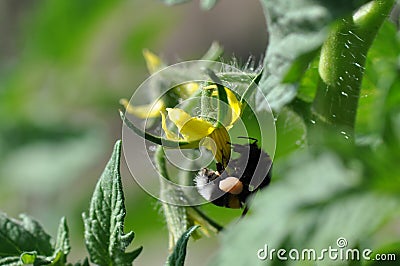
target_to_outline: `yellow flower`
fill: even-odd
[[[160,116],[160,111],[165,111],[166,105],[164,98],[161,98],[150,104],[135,106],[130,105],[128,99],[120,99],[120,104],[124,106],[125,110],[129,113],[134,115],[142,119],[155,118]],[[149,73],[152,74],[165,67],[166,65],[160,57],[146,49],[142,51],[145,59]],[[181,99],[186,99],[193,95],[199,88],[199,84],[192,82],[183,84],[171,90],[171,92],[177,93]]]
[[[123,105],[126,111],[131,114],[142,119],[155,118],[160,116],[160,112],[164,112],[167,106],[166,105],[164,98],[161,98],[152,103],[148,104],[135,106],[131,105],[127,99],[124,98],[119,101],[121,105]],[[198,90],[199,86],[197,83],[187,83],[174,88],[174,90],[182,99],[186,99],[193,95]]]
[[[221,163],[225,167],[229,160],[231,151],[228,131],[238,119],[241,114],[242,104],[236,97],[232,91],[219,85],[212,85],[201,88],[204,90],[212,90],[211,96],[215,96],[219,99],[218,108],[218,121],[214,124],[208,120],[202,117],[194,117],[179,108],[167,108],[174,106],[175,103],[169,99],[169,93],[176,94],[179,98],[186,99],[192,97],[194,94],[199,92],[200,84],[195,82],[191,82],[175,87],[166,94],[152,103],[143,105],[135,106],[130,105],[128,100],[121,98],[120,103],[125,107],[126,112],[143,119],[161,117],[162,123],[162,127],[165,133],[166,140],[162,141],[160,137],[155,136],[149,133],[143,132],[127,121],[125,115],[121,114],[121,116],[128,125],[136,132],[142,136],[152,139],[155,143],[170,147],[191,148],[198,147],[199,144],[212,151],[217,162]],[[143,55],[146,61],[148,71],[152,74],[167,66],[160,57],[148,50],[144,50]],[[177,134],[167,127],[167,118],[178,128],[179,134]],[[215,74],[211,74],[211,79],[216,83],[222,83],[215,80],[218,79]]]
[[[152,74],[163,68],[166,64],[162,61],[162,59],[155,54],[148,50],[149,49],[144,49],[143,51],[143,55],[145,59],[148,71]]]
[[[241,103],[236,97],[232,91],[226,88],[225,87],[225,91],[227,95],[227,98],[230,109],[230,112],[227,113],[227,121],[222,121],[227,128],[229,130],[240,116],[241,115],[241,111],[242,105]],[[211,85],[204,88],[205,89],[212,89],[214,90],[212,96],[217,96],[218,94],[216,85]]]
[[[134,106],[130,105],[127,99],[120,99],[120,104],[123,105],[127,112],[136,116],[142,119],[152,118],[157,117],[160,115],[160,111],[161,111],[165,110],[165,106],[163,100],[159,100],[154,103],[143,105],[138,106]]]
[[[229,160],[231,151],[230,146],[230,139],[227,130],[229,130],[240,116],[241,114],[241,104],[230,90],[225,88],[229,105],[229,109],[226,121],[220,121],[214,124],[202,117],[194,117],[183,110],[178,108],[165,108],[169,119],[178,129],[180,136],[168,128],[166,122],[167,118],[165,112],[161,112],[162,118],[162,127],[168,140],[183,141],[190,143],[202,140],[201,145],[212,151],[217,162],[220,162],[225,167]],[[215,84],[204,88],[207,89],[212,89],[216,88]]]

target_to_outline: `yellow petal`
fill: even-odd
[[[214,153],[215,160],[220,163],[225,167],[226,167],[228,162],[230,158],[231,152],[230,138],[226,128],[222,127],[220,127],[216,129],[209,135],[210,138],[214,140],[216,147],[216,151],[212,153]]]
[[[181,109],[177,108],[166,108],[168,115],[169,118],[178,128],[180,130],[186,122],[192,118],[190,115]]]
[[[186,83],[177,87],[178,92],[180,96],[181,97],[185,99],[188,98],[194,94],[199,88],[199,84],[194,82],[189,82],[191,83]]]
[[[168,116],[171,121],[178,127],[180,133],[186,141],[190,141],[189,142],[202,139],[210,134],[214,131],[214,127],[211,123],[204,119],[195,117],[192,117],[187,113],[181,109],[177,108],[167,108]]]
[[[207,137],[203,139],[199,144],[207,149],[211,152],[212,152],[214,158],[218,161],[216,158],[217,150],[216,144],[214,140],[212,138],[208,137]]]
[[[179,140],[179,136],[178,136],[173,132],[169,130],[166,124],[166,120],[165,113],[163,112],[159,112],[161,113],[162,121],[162,127],[164,131],[167,138],[167,139],[174,140]]]
[[[164,110],[165,108],[164,104],[162,100],[158,100],[157,102],[145,105],[135,106],[130,105],[130,104],[127,99],[121,99],[119,104],[123,105],[127,112],[136,116],[143,119],[150,118],[158,117],[160,115],[160,111]]]
[[[156,72],[161,69],[165,65],[161,59],[155,54],[146,49],[143,50],[143,55],[145,59],[147,65],[148,71],[152,74]]]
[[[230,129],[240,116],[241,114],[241,107],[242,107],[240,102],[236,97],[234,93],[229,89],[225,87],[225,90],[227,94],[228,102],[230,109],[231,114],[227,117],[229,117],[229,121],[226,122],[228,123],[224,123],[227,121],[222,121],[227,128],[228,129]],[[217,96],[218,92],[216,91],[217,87],[216,85],[211,85],[204,88],[205,89],[214,89],[213,96]]]
[[[200,118],[193,118],[189,120],[188,120],[186,124],[181,128],[180,132],[184,139],[190,142],[192,141],[199,140],[207,136],[213,132],[215,128],[214,128],[212,124],[205,120]]]
[[[231,111],[231,121],[229,127],[231,127],[233,123],[235,123],[238,118],[240,117],[241,113],[241,107],[242,107],[240,102],[236,97],[234,93],[230,90],[229,89],[225,89],[227,94],[228,101]]]

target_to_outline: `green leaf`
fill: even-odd
[[[358,247],[362,244],[372,247],[376,244],[371,236],[375,231],[391,219],[395,219],[400,210],[399,197],[380,193],[364,187],[363,182],[370,183],[370,179],[364,178],[360,162],[348,157],[344,160],[331,151],[319,151],[311,150],[298,152],[285,161],[275,162],[274,175],[278,177],[274,183],[255,197],[252,206],[252,213],[245,219],[227,229],[223,239],[222,251],[215,261],[217,265],[270,265],[274,262],[269,258],[264,261],[258,259],[256,252],[268,245],[269,249],[313,248],[319,251],[330,246],[337,247],[336,240],[340,237],[346,238],[350,248]]]
[[[381,117],[385,117],[388,110],[394,104],[390,104],[391,99],[395,101],[400,97],[399,91],[396,87],[396,83],[398,79],[398,62],[397,57],[400,52],[400,41],[396,31],[396,26],[387,20],[382,26],[368,53],[366,64],[365,74],[363,80],[361,94],[358,107],[356,125],[356,133],[361,134],[374,134],[378,133],[380,135],[384,128],[386,120]]]
[[[183,266],[185,261],[187,244],[191,234],[200,226],[192,226],[180,237],[175,247],[173,252],[168,258],[166,264],[166,266]]]
[[[0,259],[0,265],[18,265],[22,264],[45,265],[63,266],[66,262],[66,257],[70,250],[67,225],[64,216],[61,220],[57,238],[55,245],[55,252],[51,244],[51,238],[43,229],[38,222],[25,215],[20,215],[22,222],[9,218],[5,214],[0,214],[0,220],[2,230],[0,233],[0,255],[6,258]]]
[[[313,61],[308,64],[308,69],[303,73],[301,73],[302,75],[301,79],[299,83],[297,94],[297,98],[304,102],[311,103],[313,100],[315,96],[318,84],[319,76],[318,72],[319,56],[316,56]]]
[[[59,226],[57,234],[54,250],[55,248],[56,252],[60,252],[62,257],[60,260],[65,263],[68,255],[71,249],[69,241],[69,230],[66,221],[65,217],[62,217]]]
[[[318,84],[318,88],[313,103],[313,113],[317,119],[317,125],[329,130],[334,130],[338,135],[342,132],[346,132],[346,139],[354,140],[354,130],[359,98],[360,98],[361,84],[364,73],[366,55],[382,23],[386,20],[392,9],[395,0],[384,0],[386,1],[375,0],[366,5],[358,11],[353,16],[349,16],[336,24],[330,33],[321,50],[319,69],[320,78]]]
[[[37,253],[35,252],[23,252],[25,253],[21,254],[20,259],[23,264],[32,264],[36,261],[37,255]]]
[[[124,197],[120,173],[120,165],[121,141],[117,141],[114,147],[113,153],[106,167],[97,184],[94,192],[92,196],[89,213],[83,213],[83,217],[85,230],[85,243],[90,256],[90,259],[93,263],[101,265],[131,265],[132,261],[140,254],[142,247],[126,254],[125,250],[130,244],[135,236],[132,231],[124,235],[124,221],[126,213],[124,202]]]
[[[51,257],[44,258],[45,260],[46,261],[51,262],[50,265],[55,266],[64,266],[66,262],[66,256],[63,251],[59,250],[56,250],[54,255]]]
[[[307,129],[305,124],[303,120],[297,113],[286,107],[278,114],[276,122],[277,141],[276,145],[275,158],[278,158],[288,154],[302,147],[306,146],[307,142]]]
[[[273,157],[276,147],[276,143],[277,137],[275,128],[274,115],[270,111],[265,109],[256,111],[252,107],[251,105],[243,105],[245,106],[242,112],[241,119],[249,135],[247,136],[257,139],[260,146],[263,150]],[[238,141],[237,137],[243,136],[243,130],[239,127],[234,127],[229,131],[230,136],[231,136],[233,141]],[[252,102],[253,99],[245,100]]]
[[[50,236],[47,234],[39,223],[26,215],[20,215],[21,221],[10,218],[3,213],[0,213],[0,257],[15,256],[19,256],[26,251],[36,251],[40,255],[51,256],[53,251],[50,240]]]
[[[46,233],[43,228],[39,223],[39,222],[35,220],[29,216],[21,213],[20,217],[24,226],[27,231],[31,233],[35,237],[38,247],[38,249],[34,249],[38,252],[38,255],[51,255],[54,250],[52,247],[51,240],[51,236]]]
[[[386,245],[373,250],[373,255],[372,253],[371,258],[373,258],[378,254],[387,254],[385,255],[391,254],[390,256],[386,256],[387,260],[384,265],[390,266],[391,265],[397,265],[396,260],[398,261],[398,260],[400,256],[400,242],[396,242],[389,245]],[[376,260],[371,260],[366,263],[366,265],[373,266],[379,266],[383,264],[382,261]],[[392,256],[394,255],[395,257]]]
[[[20,264],[20,259],[19,255],[18,257],[13,256],[15,257],[8,257],[0,259],[0,265],[5,266],[19,266]]]
[[[65,264],[66,263],[60,261],[61,256],[60,254],[62,253],[58,252],[54,255],[56,256],[51,257],[41,256],[36,253],[38,252],[33,251],[31,252],[24,252],[20,257],[20,266],[22,262],[23,265],[32,265],[36,266],[43,265],[60,266],[64,266]]]
[[[317,55],[320,49],[316,49],[309,52],[302,54],[295,59],[284,77],[283,80],[284,83],[293,83],[297,82],[302,79],[302,78],[306,71],[309,67],[310,63]]]
[[[334,21],[351,13],[362,4],[368,1],[351,1],[343,0],[339,1],[333,0],[328,1],[324,0],[301,0],[297,1],[285,0],[261,0],[263,5],[268,27],[269,37],[269,44],[264,62],[264,69],[263,76],[260,82],[260,88],[266,96],[272,109],[279,110],[296,96],[297,90],[297,83],[284,84],[282,83],[293,63],[295,64],[287,80],[294,81],[299,78],[304,70],[314,57],[327,36],[330,24]],[[259,108],[266,108],[265,104],[260,99]]]

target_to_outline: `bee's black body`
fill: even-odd
[[[217,172],[206,168],[202,170],[196,178],[196,183],[199,193],[207,200],[218,206],[230,208],[241,208],[245,204],[248,197],[254,192],[267,186],[271,180],[271,171],[272,161],[268,154],[261,150],[257,144],[257,140],[253,141],[255,142],[244,145],[233,144],[233,150],[241,155],[237,158],[230,161],[225,169],[220,163],[217,163]],[[238,178],[244,187],[239,194],[234,194],[220,190],[219,183],[223,180],[231,176]]]

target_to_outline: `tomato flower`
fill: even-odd
[[[120,104],[124,106],[125,110],[129,113],[139,118],[143,119],[160,117],[160,112],[165,110],[168,105],[165,100],[165,97],[161,97],[154,102],[147,104],[143,105],[135,106],[130,105],[128,99],[120,99]],[[162,69],[166,66],[166,65],[159,56],[146,49],[142,51],[143,53],[149,73],[153,74]],[[169,91],[169,93],[173,93],[177,94],[180,98],[184,99],[188,98],[198,91],[199,87],[197,83],[192,82],[183,84]]]
[[[138,134],[155,143],[172,148],[178,147],[183,148],[195,148],[201,145],[212,151],[216,161],[220,163],[225,167],[229,161],[231,152],[230,141],[228,131],[238,119],[241,114],[242,104],[231,90],[220,85],[214,85],[220,83],[214,73],[209,73],[212,80],[211,85],[204,87],[199,82],[191,82],[180,85],[170,90],[164,95],[153,102],[149,104],[135,106],[131,105],[127,99],[121,99],[120,102],[124,107],[126,112],[142,119],[155,118],[161,117],[162,126],[166,139],[144,132],[128,121],[123,113],[121,116],[128,126]],[[199,94],[205,90],[210,90],[209,96],[217,98],[219,102],[217,110],[218,115],[217,119],[213,119],[197,116],[192,116],[181,108],[173,108],[178,102],[173,103],[169,100],[170,96],[184,100],[193,97],[196,93]],[[151,74],[155,73],[167,65],[157,55],[145,49],[143,53],[147,66],[148,70]],[[178,128],[178,134],[172,131],[167,125],[167,120],[171,121]]]
[[[241,112],[241,104],[237,99],[233,92],[226,88],[224,88],[227,96],[228,103],[228,111],[225,115],[224,121],[218,121],[214,124],[205,118],[202,117],[192,116],[183,110],[178,108],[166,108],[167,117],[165,113],[166,112],[161,112],[162,118],[162,127],[168,140],[183,141],[190,143],[197,142],[203,139],[201,145],[212,151],[217,162],[222,163],[225,167],[230,157],[230,139],[227,131],[230,129],[240,116]],[[178,128],[180,136],[168,128],[166,122],[167,118]],[[216,92],[217,85],[211,85],[202,89],[212,89]]]

